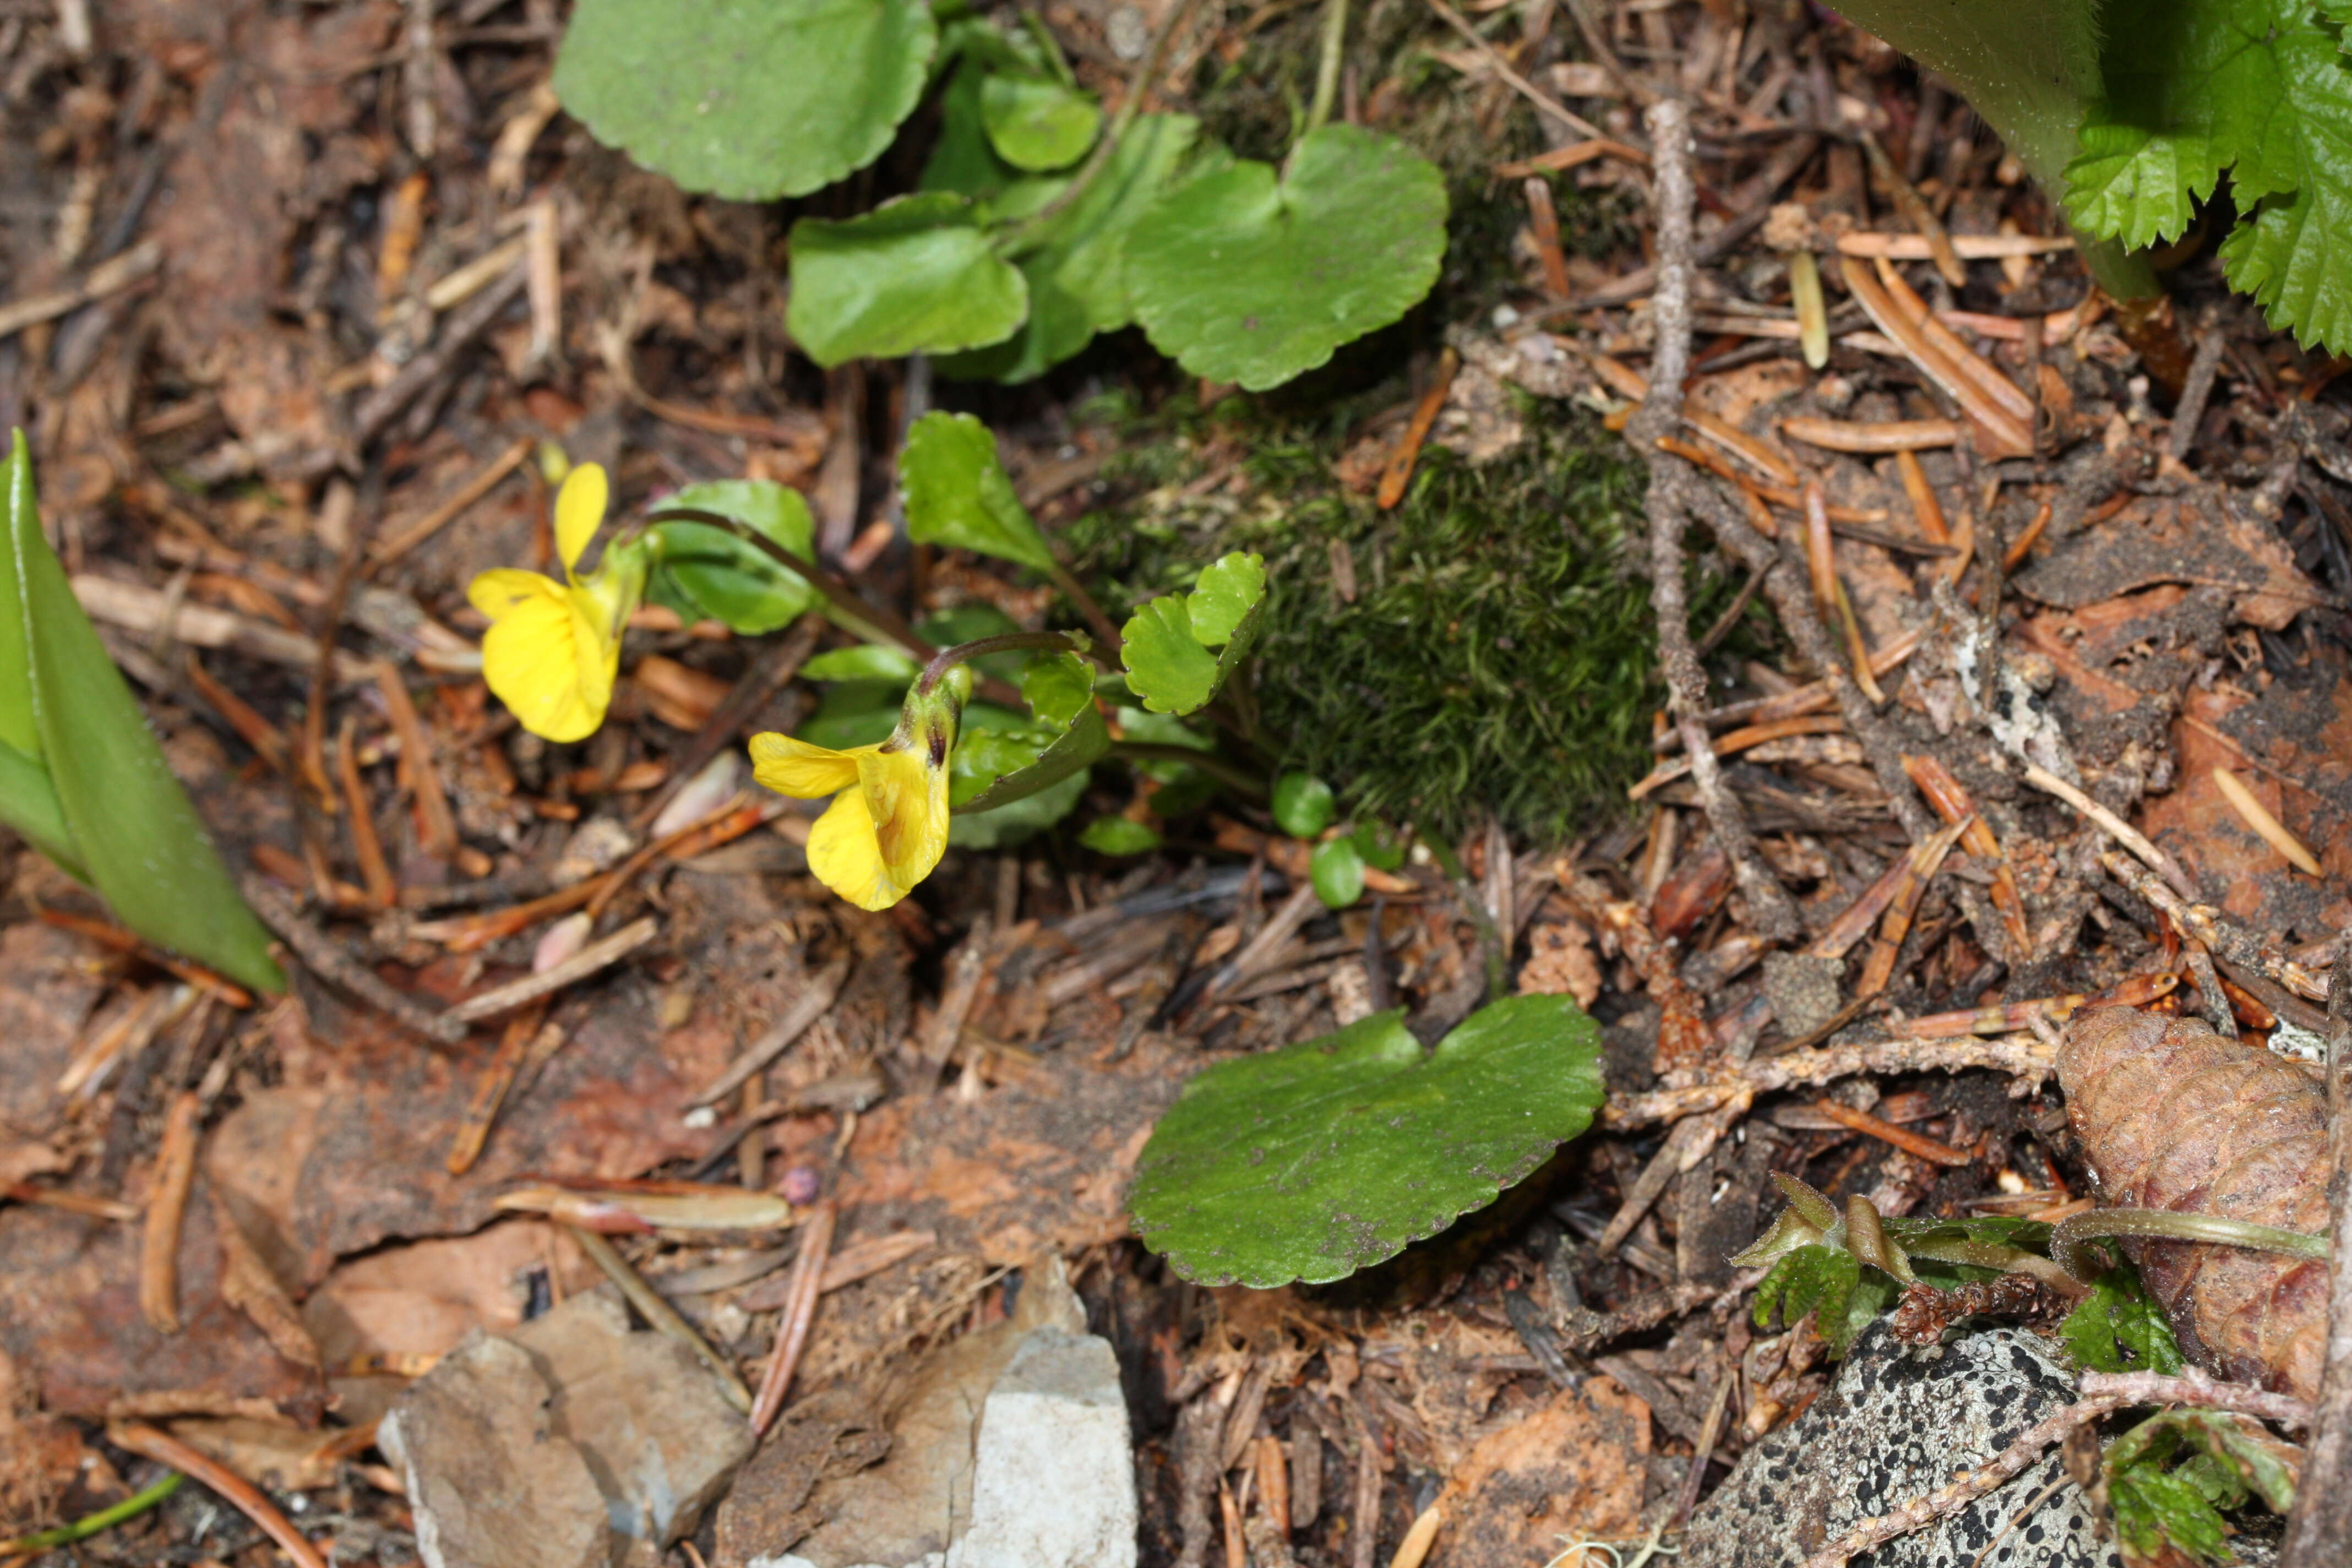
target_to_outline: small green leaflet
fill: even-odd
[[[268,952],[269,937],[245,903],[157,743],[141,708],[79,604],[40,526],[29,453],[20,430],[0,471],[0,510],[4,510],[8,548],[0,551],[0,816],[57,858],[60,868],[88,879],[130,931],[261,990],[283,991],[286,980]]]
[[[1091,675],[1085,660],[1072,652],[1034,661],[1023,679],[1023,693],[1035,721],[1020,729],[967,731],[951,757],[950,810],[968,815],[987,812],[1036,795],[1083,773],[1109,750],[1108,729],[1093,698]]]
[[[1097,853],[1115,857],[1127,857],[1147,853],[1159,847],[1164,840],[1159,831],[1148,825],[1124,817],[1099,817],[1087,825],[1078,837],[1083,847]]]
[[[1800,1247],[1780,1258],[1757,1287],[1752,1320],[1759,1329],[1768,1324],[1777,1305],[1785,1323],[1793,1324],[1809,1311],[1816,1313],[1816,1329],[1834,1354],[1842,1356],[1856,1336],[1878,1315],[1893,1294],[1895,1280],[1874,1268],[1867,1269],[1844,1247],[1812,1244]]]
[[[796,222],[790,234],[791,281],[786,329],[811,358],[828,368],[856,357],[888,358],[917,352],[943,353],[995,343],[1014,332],[1028,312],[1027,289],[1021,273],[996,254],[971,201],[949,192],[926,192],[898,198],[859,216],[837,223],[806,216]]]
[[[939,33],[925,0],[579,0],[559,51],[552,84],[563,106],[597,137],[688,188],[738,201],[765,201],[814,192],[878,157],[921,96]]]
[[[1299,838],[1315,838],[1332,824],[1337,816],[1336,797],[1328,784],[1314,774],[1289,770],[1276,779],[1270,810],[1277,826],[1286,833]]]
[[[1325,363],[1340,345],[1401,319],[1435,283],[1445,246],[1446,200],[1443,178],[1433,166],[1396,139],[1342,124],[1327,124],[1299,141],[1280,174],[1271,164],[1246,160],[1184,184],[1136,223],[1129,237],[1127,275],[1137,314],[1152,343],[1194,374],[1258,391]]]
[[[2134,1268],[2124,1264],[2102,1275],[2063,1322],[2059,1333],[2078,1366],[2105,1373],[2149,1371],[2168,1375],[2178,1373],[2183,1363],[2181,1352],[2163,1310],[2146,1290]]]
[[[2241,218],[2221,249],[2231,285],[2255,297],[2273,322],[2305,343],[2340,352],[2352,346],[2352,271],[2342,259],[2352,240],[2352,61],[2320,13],[2339,26],[2352,18],[2344,0],[2144,0],[2126,26],[2112,26],[2102,58],[2106,100],[2093,108],[2081,131],[2081,154],[2066,168],[2068,216],[2087,233],[2139,247],[2181,235],[2227,170]]]
[[[908,536],[917,542],[969,550],[1047,572],[1056,565],[1052,552],[1027,510],[1022,505],[1003,466],[993,435],[972,416],[933,412],[918,420],[908,434],[898,462]]]
[[[982,85],[980,103],[983,128],[996,153],[1017,169],[1034,172],[1058,170],[1076,162],[1094,142],[1101,115],[1093,97],[1062,82],[1040,76],[1002,71],[990,74]]]
[[[1534,1171],[1559,1144],[1583,1132],[1603,1100],[1599,1028],[1570,997],[1511,997],[1474,1014],[1427,1055],[1402,1025],[1401,1010],[1381,1013],[1319,1039],[1219,1063],[1196,1075],[1158,1125],[1140,1159],[1129,1204],[1138,1235],[1188,1279],[1261,1288],[1337,1279],[1398,1254],[1411,1242],[1434,1234]]]
[[[1310,881],[1322,903],[1334,910],[1350,908],[1361,898],[1365,884],[1365,864],[1351,837],[1339,837],[1316,847],[1309,862]]]
[[[1132,689],[1151,712],[1182,714],[1197,710],[1214,696],[1255,639],[1267,581],[1262,556],[1235,552],[1203,568],[1190,596],[1165,595],[1146,603],[1122,627],[1121,660]]]
[[[2229,1531],[2221,1510],[2242,1507],[2253,1496],[2276,1513],[2286,1514],[2294,1505],[2301,1451],[2275,1437],[2249,1417],[2217,1410],[2189,1407],[2166,1410],[2143,1421],[2114,1440],[2101,1458],[2115,1527],[2127,1562],[2162,1562],[2167,1542],[2193,1559],[2219,1563],[2233,1556],[2226,1545]]]
[[[738,633],[751,637],[778,629],[816,605],[821,596],[806,581],[751,543],[715,525],[682,521],[656,522],[647,531],[656,542],[656,566],[647,588],[650,598],[688,617],[716,619]],[[662,505],[708,511],[736,520],[800,558],[807,559],[813,552],[813,522],[803,496],[789,487],[768,480],[721,480],[690,485],[665,498]]]

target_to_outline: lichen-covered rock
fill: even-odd
[[[1800,1568],[1811,1554],[1864,1519],[1882,1514],[1948,1483],[1956,1472],[1989,1459],[2034,1424],[2074,1398],[2074,1377],[2037,1335],[2005,1328],[1969,1334],[1925,1361],[1893,1340],[1882,1321],[1857,1341],[1834,1385],[1798,1419],[1752,1446],[1723,1484],[1694,1515],[1676,1568]],[[2095,1532],[2090,1510],[2075,1486],[2062,1480],[2055,1447],[2044,1459],[1971,1505],[1857,1561],[1879,1568],[2117,1568],[2117,1554]]]

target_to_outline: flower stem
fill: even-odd
[[[929,660],[940,651],[894,612],[866,602],[849,583],[811,559],[801,557],[737,519],[715,511],[688,507],[667,507],[647,514],[647,524],[667,521],[689,521],[722,529],[763,552],[824,594],[844,616],[879,634],[918,659]]]
[[[1326,124],[1337,96],[1341,68],[1349,0],[1327,0],[1314,92],[1301,134],[1301,141]]]
[[[2052,1232],[2051,1254],[2073,1277],[2088,1283],[2105,1270],[2103,1263],[2087,1245],[2093,1238],[2129,1237],[2210,1243],[2258,1248],[2322,1261],[2330,1258],[2328,1238],[2214,1215],[2130,1208],[2092,1210],[2063,1221]]]
[[[999,652],[1027,650],[1076,653],[1082,656],[1087,651],[1084,638],[1076,634],[1060,632],[1015,632],[984,637],[939,651],[932,656],[914,685],[918,696],[928,696],[954,667]]]
[[[184,1482],[184,1475],[173,1470],[145,1489],[122,1500],[68,1524],[0,1543],[0,1556],[39,1552],[87,1539],[150,1510],[173,1495]]]
[[[1119,631],[1092,595],[1056,556],[1046,571],[1047,577],[1077,608],[1098,640],[1109,650],[1118,650],[1121,640]]]
[[[1108,754],[1132,762],[1171,762],[1196,767],[1251,799],[1262,800],[1268,797],[1270,791],[1263,779],[1212,752],[1177,744],[1125,741],[1113,741]]]

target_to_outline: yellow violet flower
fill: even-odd
[[[812,872],[839,896],[865,910],[880,911],[896,904],[937,867],[947,845],[950,825],[950,761],[967,677],[925,693],[919,684],[909,693],[895,732],[878,744],[837,751],[772,732],[755,735],[748,745],[758,783],[782,795],[805,800],[834,795],[833,803],[814,826],[805,849]]]
[[[643,549],[610,546],[594,572],[583,581],[573,570],[603,521],[610,493],[605,471],[593,463],[572,468],[558,491],[554,520],[555,543],[565,578],[562,584],[538,573],[503,567],[477,575],[467,590],[470,602],[493,622],[482,643],[485,679],[529,732],[554,742],[576,742],[593,733],[604,721],[616,676],[622,629],[643,594],[647,568]]]

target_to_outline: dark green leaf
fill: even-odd
[[[1351,838],[1341,837],[1318,845],[1310,858],[1310,880],[1320,901],[1334,910],[1350,908],[1362,897],[1365,883],[1364,866]]]
[[[1410,852],[1410,837],[1393,829],[1385,822],[1373,818],[1359,820],[1352,836],[1360,857],[1370,866],[1383,871],[1394,872],[1404,865]]]
[[[0,552],[0,617],[19,625],[39,763],[46,769],[80,865],[127,929],[260,990],[283,991],[285,978],[268,954],[270,939],[237,892],[184,790],[173,776],[137,700],[105,650],[40,527],[28,452],[21,431],[0,474],[0,498],[11,549]]]
[[[2150,1371],[2168,1375],[2180,1371],[2182,1355],[2163,1310],[2146,1290],[2135,1270],[2126,1264],[2102,1275],[2061,1325],[2060,1336],[2080,1367],[2103,1372]]]
[[[1235,552],[1203,568],[1190,596],[1164,595],[1142,605],[1122,629],[1121,658],[1130,686],[1151,712],[1182,714],[1197,710],[1213,698],[1255,641],[1263,606],[1266,577],[1262,556]]]
[[[994,151],[1013,167],[1033,172],[1058,170],[1076,162],[1094,142],[1101,114],[1094,98],[1059,80],[1020,73],[1001,71],[988,75],[980,92],[982,122]]]
[[[1320,835],[1337,817],[1337,802],[1330,786],[1320,778],[1304,772],[1289,771],[1276,778],[1270,805],[1275,821],[1283,831],[1297,838],[1313,838]]]
[[[982,851],[1012,847],[1026,840],[1066,818],[1082,799],[1088,779],[1082,769],[1036,792],[977,815],[957,815],[950,818],[949,842],[958,847]]]
[[[1094,852],[1115,857],[1129,857],[1150,852],[1162,844],[1162,836],[1150,826],[1124,817],[1106,816],[1091,821],[1080,834],[1080,844]]]
[[[880,680],[895,682],[901,687],[911,684],[920,672],[921,665],[909,655],[895,647],[861,644],[828,651],[812,658],[802,666],[799,673],[806,679],[823,681],[849,680]]]
[[[940,129],[919,182],[919,190],[950,192],[968,197],[983,207],[1024,175],[998,156],[988,140],[982,115],[982,90],[989,71],[979,61],[968,58],[958,66],[940,100]]]
[[[815,712],[799,725],[793,734],[802,741],[836,750],[876,744],[888,738],[898,723],[907,682],[891,680],[846,680],[829,686],[820,699]]]
[[[2217,1563],[2226,1558],[2227,1525],[2214,1507],[2189,1479],[2151,1465],[2108,1470],[2108,1498],[2118,1539],[2140,1562],[2158,1559],[2167,1541],[2196,1559]]]
[[[1189,1279],[1262,1288],[1340,1279],[1438,1231],[1535,1170],[1559,1143],[1582,1132],[1603,1099],[1598,1026],[1566,996],[1507,998],[1470,1016],[1427,1056],[1391,1010],[1313,1041],[1217,1064],[1196,1075],[1159,1125],[1141,1158],[1129,1202],[1137,1233]]]
[[[657,600],[691,605],[691,614],[719,621],[740,634],[755,637],[782,627],[816,605],[822,596],[806,580],[753,545],[719,527],[689,521],[656,522],[646,532],[656,540]],[[813,552],[813,523],[803,496],[789,487],[767,480],[726,480],[694,484],[665,498],[663,504],[712,512],[739,521],[797,557],[806,559]]]
[[[37,761],[5,742],[0,742],[0,819],[67,873],[87,883],[89,875],[82,868],[49,775]]]
[[[1194,374],[1258,391],[1326,363],[1339,345],[1400,319],[1434,284],[1445,244],[1446,192],[1439,171],[1400,141],[1346,124],[1327,124],[1299,141],[1280,174],[1269,164],[1245,161],[1183,185],[1138,222],[1129,234],[1128,279],[1137,313],[1152,342]]]
[[[969,200],[949,192],[929,192],[902,197],[842,223],[804,216],[793,225],[790,242],[792,270],[786,325],[797,345],[826,368],[857,357],[890,358],[916,352],[944,353],[1001,342],[1016,331],[1029,309],[1025,284],[1019,272],[996,254]]]
[[[908,434],[898,464],[909,537],[916,542],[972,551],[1045,571],[1055,565],[1053,554],[1032,517],[1019,500],[1000,459],[994,437],[979,420],[968,415],[933,412],[918,420]]]
[[[938,34],[925,0],[579,0],[558,54],[552,83],[565,108],[603,141],[690,189],[745,202],[803,195],[832,183],[878,156],[919,99]]]

